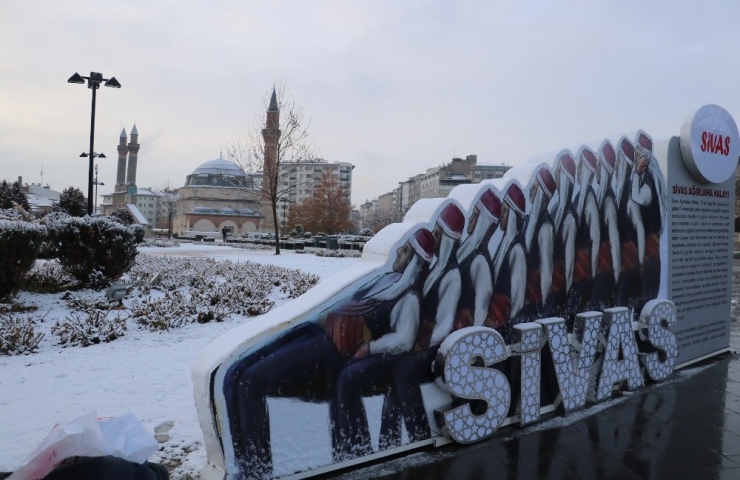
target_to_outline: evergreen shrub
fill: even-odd
[[[108,286],[111,282],[125,273],[133,266],[137,253],[135,241],[136,228],[125,226],[106,217],[57,217],[46,222],[50,237],[53,241],[58,257],[58,261],[70,275],[87,286],[98,289]]]
[[[0,300],[8,298],[20,288],[27,272],[32,268],[45,235],[45,228],[40,225],[22,221],[0,220],[0,270]]]

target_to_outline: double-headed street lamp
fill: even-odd
[[[89,77],[84,77],[76,73],[68,79],[68,83],[84,84],[87,79],[88,88],[92,89],[92,102],[91,117],[90,140],[89,154],[84,154],[80,156],[89,156],[88,194],[88,215],[93,214],[93,172],[94,158],[97,156],[101,158],[105,158],[104,154],[96,155],[94,152],[94,136],[95,120],[96,98],[96,91],[103,81],[105,87],[120,88],[121,84],[113,76],[109,79],[103,78],[103,74],[98,72],[91,72]]]

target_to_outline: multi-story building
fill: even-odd
[[[345,190],[348,200],[351,198],[352,176],[354,165],[348,162],[329,162],[321,157],[310,161],[292,162],[285,162],[281,166],[285,173],[281,174],[279,178],[279,191],[288,193],[280,196],[288,201],[278,201],[278,222],[281,226],[287,219],[290,212],[290,206],[300,204],[312,196],[314,192],[321,184],[324,172],[330,173],[341,187]],[[264,228],[271,231],[270,225],[264,225]]]
[[[473,168],[473,179],[472,183],[479,183],[484,180],[500,178],[512,167],[502,164],[476,164]]]
[[[451,162],[440,166],[427,169],[426,173],[416,175],[403,182],[399,182],[399,186],[392,191],[378,197],[378,210],[388,209],[404,213],[417,201],[424,198],[445,198],[457,186],[462,184],[479,183],[484,180],[502,177],[511,167],[506,165],[477,164],[477,155],[468,155],[464,159],[455,157]]]

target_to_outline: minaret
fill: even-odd
[[[126,190],[125,182],[126,170],[126,161],[128,150],[126,143],[127,143],[127,137],[125,128],[123,128],[119,139],[119,143],[117,148],[118,152],[118,160],[116,182],[114,192],[125,192]]]
[[[273,90],[267,114],[265,127],[262,132],[264,143],[264,157],[263,172],[266,176],[270,171],[274,172],[274,168],[277,162],[277,145],[280,134],[279,125],[279,111],[276,96],[275,87]]]
[[[277,169],[278,140],[281,133],[279,127],[279,110],[277,101],[275,87],[272,94],[266,117],[266,122],[265,127],[262,131],[264,146],[263,176],[262,180],[263,186],[263,195],[261,209],[262,218],[261,225],[261,230],[270,232],[274,230],[274,214],[268,193],[277,189],[277,185],[271,185],[279,180]]]
[[[136,185],[136,181],[137,159],[140,146],[138,142],[138,131],[136,125],[134,124],[131,134],[131,142],[129,142],[127,148],[129,157],[128,160],[128,167],[126,179],[126,185]]]

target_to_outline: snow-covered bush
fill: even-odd
[[[313,254],[320,257],[347,258],[357,258],[361,257],[362,253],[356,250],[341,250],[319,249],[312,249],[308,250],[299,250],[294,253],[301,254]]]
[[[128,208],[124,206],[118,208],[118,209],[111,213],[111,219],[115,220],[122,224],[127,226],[132,225],[137,222],[134,216]]]
[[[24,290],[41,293],[52,293],[64,290],[74,283],[74,278],[67,274],[58,262],[51,260],[49,261],[37,260],[34,264],[30,271],[26,275]]]
[[[77,311],[90,311],[95,309],[104,310],[108,310],[111,306],[111,302],[107,299],[99,292],[93,292],[89,291],[74,292],[68,291],[61,296],[61,299],[65,301],[66,305],[70,310]]]
[[[160,299],[156,299],[149,298],[136,301],[132,307],[132,316],[136,319],[136,323],[141,327],[153,331],[168,331],[175,328],[179,328],[189,323],[193,323],[192,313],[184,296],[178,291],[165,292],[165,297]]]
[[[175,240],[151,239],[145,239],[142,246],[151,247],[167,248],[170,247],[178,247],[181,243]]]
[[[237,263],[205,258],[172,258],[141,255],[127,276],[135,291],[146,297],[135,301],[132,307],[132,315],[140,326],[153,330],[167,330],[195,322],[221,321],[229,314],[252,316],[264,314],[274,306],[271,296],[277,293],[292,298],[299,296],[320,281],[318,276],[294,270],[251,262]],[[153,288],[160,290],[165,294],[161,299],[148,296]]]
[[[50,332],[58,338],[58,344],[63,347],[72,346],[80,346],[85,347],[96,344],[110,342],[123,336],[126,330],[126,319],[119,316],[109,317],[108,312],[95,309],[91,309],[83,312],[73,313],[62,321],[57,321]]]
[[[26,274],[33,265],[45,235],[45,227],[36,224],[20,221],[0,220],[0,300],[7,298],[20,288]]]
[[[84,284],[93,288],[102,288],[129,270],[134,263],[137,252],[135,242],[135,229],[121,224],[105,217],[67,217],[57,216],[51,219],[47,217],[46,224],[49,231],[49,236],[58,252],[59,262],[69,274]]]
[[[35,321],[28,317],[16,317],[12,315],[4,315],[0,314],[0,354],[5,355],[19,355],[32,353],[36,351],[40,342],[44,335],[41,333],[36,333],[34,327]]]
[[[84,195],[80,189],[71,186],[64,189],[60,195],[59,201],[55,207],[57,211],[62,212],[75,217],[84,217],[87,213],[87,201]]]

